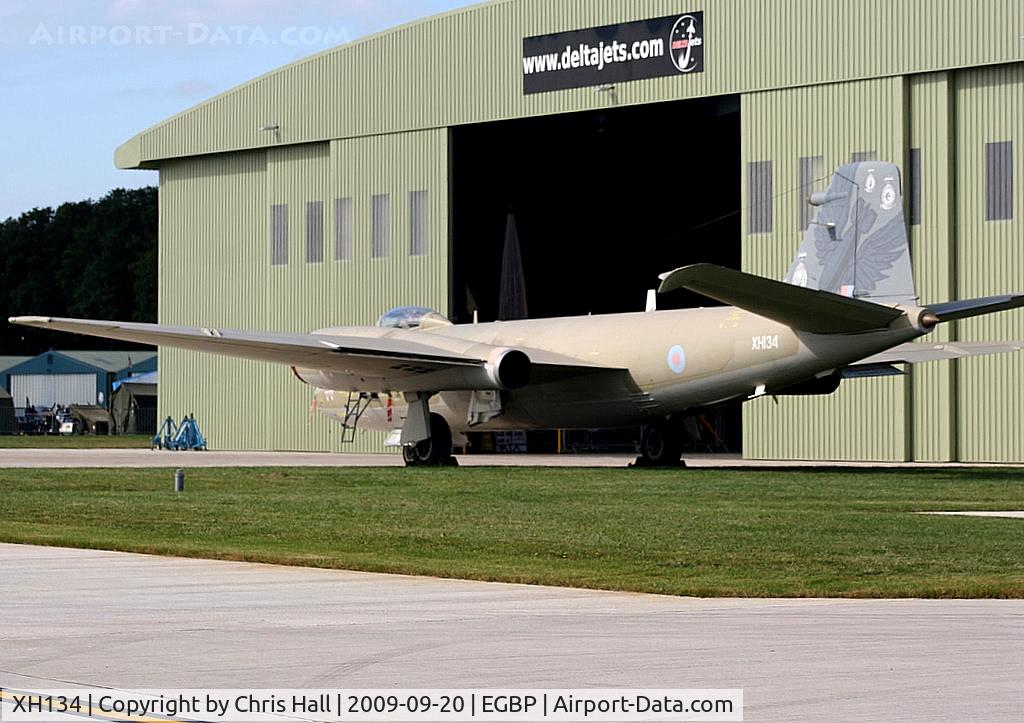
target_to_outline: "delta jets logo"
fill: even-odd
[[[703,72],[703,12],[681,16],[676,22],[672,30],[670,40],[671,56],[674,66],[682,73]]]

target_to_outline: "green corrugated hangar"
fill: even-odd
[[[663,0],[499,0],[423,20],[322,53],[267,74],[144,131],[116,151],[117,166],[160,170],[160,323],[294,331],[344,324],[373,324],[384,310],[409,303],[431,307],[460,322],[495,319],[504,229],[510,208],[517,219],[532,317],[639,310],[658,273],[695,261],[713,261],[781,279],[811,217],[804,197],[824,186],[831,171],[850,160],[890,159],[902,167],[919,296],[924,303],[1024,290],[1024,249],[1015,144],[1024,138],[1024,5],[1017,0],[802,0],[671,2]],[[784,459],[1022,461],[1024,446],[1017,423],[1024,415],[1024,358],[1009,354],[919,366],[905,377],[846,381],[834,396],[756,400],[743,409],[742,440],[746,457]],[[312,413],[309,390],[281,368],[163,348],[160,353],[162,415],[194,412],[216,447],[246,449],[343,449],[338,427]],[[1011,312],[943,326],[937,340],[1024,339],[1024,312]],[[648,58],[673,51],[680,57],[670,73],[649,71]],[[378,435],[357,435],[356,450],[381,450]],[[663,301],[699,306],[697,297]]]

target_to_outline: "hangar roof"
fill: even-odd
[[[132,369],[136,371],[148,371],[156,368],[157,352],[145,350],[131,351],[64,351],[52,350],[33,357],[25,357],[23,361],[6,369],[4,373],[23,374],[57,373],[61,374],[98,372],[119,373]]]
[[[0,373],[1,373],[20,364],[33,358],[30,356],[0,356]]]
[[[70,358],[108,372],[118,372],[133,368],[133,369],[145,366],[150,366],[157,356],[156,352],[150,351],[63,351],[58,353]]]
[[[664,0],[495,0],[404,25],[324,52],[275,70],[185,111],[133,137],[115,151],[115,164],[121,168],[156,168],[169,159],[600,108],[612,103],[627,105],[915,73],[1024,60],[1024,4],[1010,0],[847,0],[841,4],[814,0],[694,0],[685,4],[687,12],[704,11],[705,69],[703,73],[620,83],[613,93],[596,93],[592,87],[526,95],[523,91],[523,38],[677,14],[681,4]]]

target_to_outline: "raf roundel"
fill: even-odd
[[[887,182],[882,192],[880,205],[883,210],[888,211],[893,209],[897,202],[897,194],[895,188],[891,182]]]
[[[669,349],[667,357],[667,362],[670,369],[676,374],[683,374],[686,364],[686,357],[684,349],[680,345],[676,345]]]

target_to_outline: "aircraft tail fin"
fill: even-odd
[[[803,241],[784,279],[789,284],[880,304],[917,304],[917,296],[912,272],[909,244],[904,214],[901,178],[898,167],[891,163],[870,161],[847,164],[836,170],[827,191],[812,194],[808,201],[816,207],[816,213],[805,233]]]

